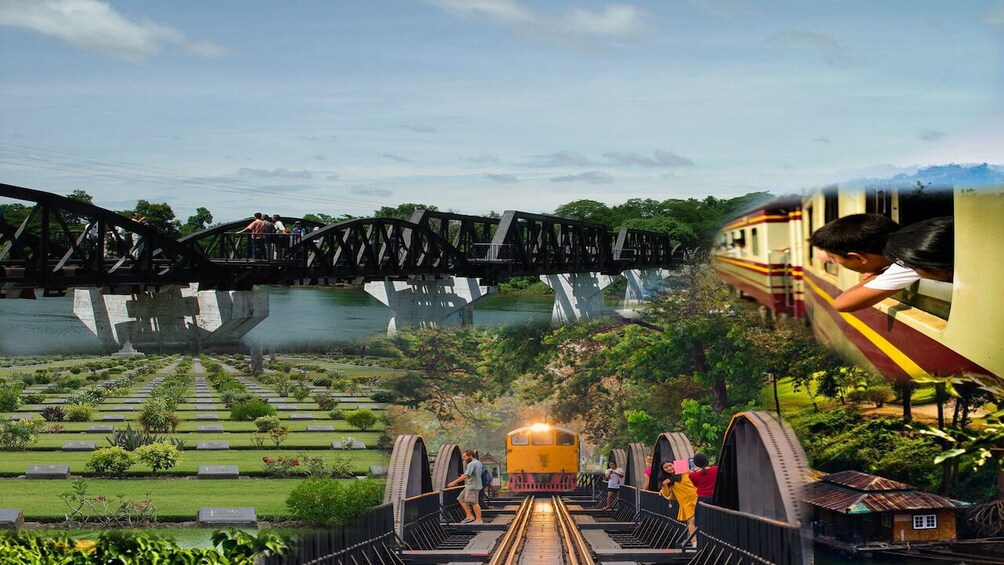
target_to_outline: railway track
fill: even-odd
[[[544,497],[529,496],[522,503],[510,527],[504,535],[489,564],[494,565],[537,565],[545,563],[562,563],[566,565],[594,565],[594,561],[583,538],[562,499],[558,496]]]

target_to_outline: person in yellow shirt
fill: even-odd
[[[698,498],[697,490],[686,474],[675,474],[674,470],[673,461],[663,461],[661,466],[662,470],[661,491],[662,496],[670,500],[676,500],[679,508],[677,517],[678,521],[687,523],[690,537],[694,535],[695,525],[695,511]]]

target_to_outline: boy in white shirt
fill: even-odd
[[[822,261],[835,263],[864,275],[860,283],[842,292],[834,301],[833,307],[839,312],[850,312],[867,308],[879,302],[916,282],[920,277],[911,269],[894,264],[883,254],[888,236],[898,230],[899,226],[888,217],[877,214],[856,214],[837,219],[816,230],[810,238],[809,243],[823,252]]]

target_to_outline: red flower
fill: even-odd
[[[299,466],[299,464],[300,464],[298,460],[292,460],[292,465],[295,466]]]
[[[263,462],[266,464],[268,464],[272,462],[270,458],[266,457],[263,457]]]
[[[98,502],[104,502],[106,499],[104,495],[100,495],[95,498],[95,500]]]

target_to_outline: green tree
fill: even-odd
[[[143,222],[163,234],[173,238],[179,237],[181,225],[179,221],[175,219],[175,213],[168,203],[152,203],[146,200],[139,200],[135,208],[131,210],[126,210],[120,213],[128,217],[145,218]]]
[[[554,215],[560,217],[575,220],[598,223],[611,226],[612,215],[611,210],[606,204],[594,200],[582,199],[563,204],[555,209]]]
[[[382,218],[394,218],[408,220],[416,210],[423,209],[427,209],[431,211],[439,211],[436,206],[427,205],[415,203],[404,203],[394,207],[384,206],[374,211],[373,217]]]
[[[206,207],[198,207],[193,215],[188,218],[184,225],[181,226],[180,231],[181,235],[187,235],[201,231],[208,228],[213,223],[213,215]]]

